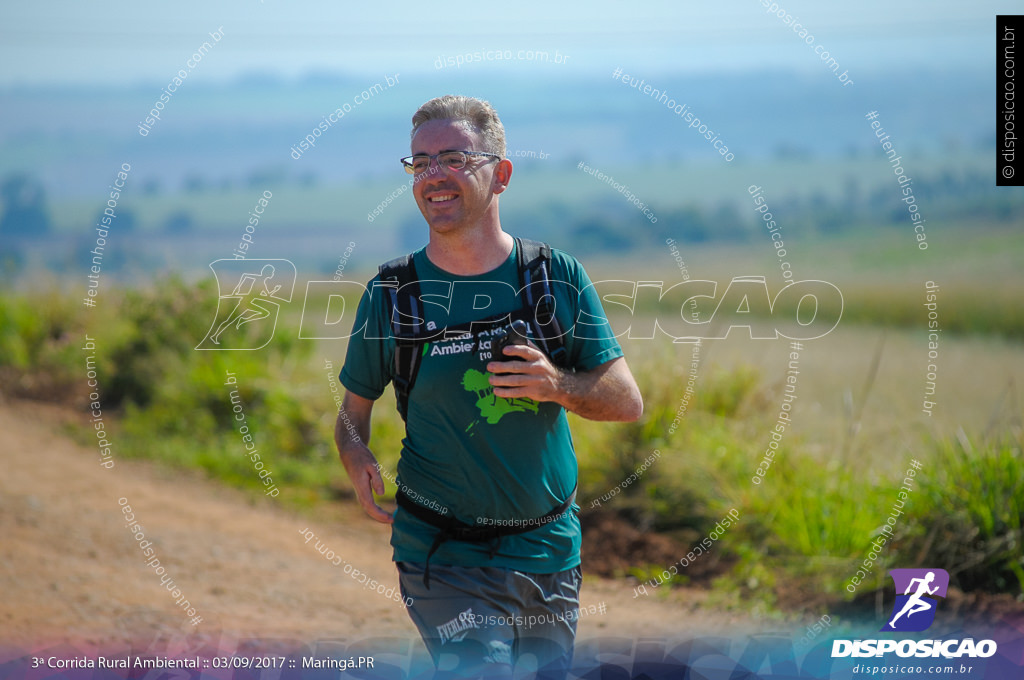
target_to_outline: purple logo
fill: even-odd
[[[946,596],[949,579],[948,571],[936,568],[926,569],[894,569],[889,571],[895,585],[896,599],[889,622],[879,630],[886,631],[917,632],[927,630],[933,623],[938,602],[935,598]]]

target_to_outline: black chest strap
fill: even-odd
[[[523,520],[502,520],[493,524],[473,525],[467,524],[447,514],[443,515],[415,502],[400,490],[396,492],[396,504],[418,519],[438,529],[427,555],[424,573],[424,584],[429,590],[429,563],[431,558],[443,543],[451,540],[476,543],[492,542],[489,556],[493,558],[500,545],[500,539],[505,536],[522,534],[558,520],[571,508],[576,496],[575,487],[566,500],[541,517]]]

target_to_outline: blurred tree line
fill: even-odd
[[[657,204],[649,206],[658,219],[653,225],[636,206],[612,192],[604,200],[584,208],[564,203],[549,203],[511,215],[516,224],[530,225],[526,234],[551,240],[554,233],[573,243],[574,252],[622,251],[663,244],[668,237],[688,244],[740,242],[758,238],[764,223],[751,200],[728,201],[710,205],[694,202],[680,207],[660,208]],[[839,194],[830,195],[820,191],[774,195],[768,201],[774,219],[787,235],[811,234],[836,235],[866,228],[903,229],[912,223],[899,186],[892,180],[866,190],[855,178],[847,177]],[[935,223],[960,221],[1010,223],[1024,219],[1024,196],[1019,192],[1000,191],[989,174],[977,171],[957,172],[945,168],[928,177],[914,178],[913,195],[922,215]]]
[[[578,202],[549,202],[509,212],[508,224],[523,225],[522,234],[552,241],[572,242],[576,252],[627,251],[664,243],[668,237],[687,244],[741,242],[760,237],[763,222],[747,197],[711,204],[697,200],[684,204],[649,206],[658,220],[653,225],[636,207],[612,191],[598,201],[585,204]],[[847,177],[837,193],[818,191],[772,195],[768,204],[775,220],[787,235],[812,234],[832,235],[866,228],[906,229],[910,218],[898,184],[889,180],[867,189],[854,177]],[[1010,223],[1024,219],[1024,194],[999,189],[988,172],[944,168],[913,180],[914,198],[923,215],[934,222],[976,221]],[[0,180],[0,236],[7,259],[18,257],[20,243],[50,237],[54,230],[45,185],[30,173],[15,172]],[[194,233],[197,228],[196,218],[186,206],[170,212],[157,227],[158,232],[171,236]],[[422,225],[417,217],[396,227],[399,245],[410,249],[422,246]],[[187,195],[226,190],[231,187],[191,175],[179,191]],[[128,205],[118,207],[117,228],[121,233],[136,231],[139,223],[135,211]],[[283,181],[278,172],[255,170],[246,182],[251,186],[264,186],[274,180]],[[152,197],[165,191],[156,179],[143,180],[143,196]],[[306,187],[316,185],[315,177],[305,176],[290,180]],[[84,232],[99,221],[103,210],[97,209],[93,220],[81,225]]]

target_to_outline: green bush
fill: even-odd
[[[1024,591],[1024,472],[1021,433],[1019,429],[1003,438],[973,445],[962,431],[957,438],[937,440],[931,443],[931,450],[920,457],[924,468],[919,475],[920,487],[916,494],[924,502],[915,502],[911,507],[910,515],[921,529],[906,551],[921,564],[946,569],[955,583],[965,591],[1011,592],[1020,596]]]
[[[656,449],[660,455],[635,483],[625,486],[608,507],[623,514],[644,528],[705,535],[729,508],[734,507],[740,490],[749,480],[754,467],[743,452],[750,450],[751,424],[738,417],[760,386],[757,370],[744,366],[728,371],[713,367],[699,377],[698,385],[683,409],[680,371],[664,371],[657,367],[674,365],[673,358],[664,353],[633,369],[645,401],[644,415],[637,422],[598,425],[573,417],[574,440],[580,455],[580,496],[586,503],[619,487]]]
[[[868,477],[863,470],[840,465],[835,462],[823,465],[801,453],[790,444],[780,448],[761,484],[748,498],[747,520],[740,533],[748,546],[780,572],[800,581],[806,590],[833,595],[846,594],[842,587],[857,570],[872,549],[871,543],[879,537],[896,493],[890,485]],[[870,577],[880,583],[891,555],[891,545],[882,550]]]
[[[53,287],[24,297],[7,292],[0,296],[0,375],[3,391],[15,396],[52,399],[66,397],[83,384],[85,354],[83,350],[87,309],[79,301]]]

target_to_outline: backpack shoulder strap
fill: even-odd
[[[526,266],[532,266],[538,258],[546,262],[551,261],[551,249],[548,244],[540,241],[516,237],[515,239],[517,246],[519,267],[521,271]]]
[[[554,314],[555,306],[550,277],[552,255],[550,246],[546,243],[528,239],[516,238],[517,257],[523,305],[530,310],[529,322],[533,329],[534,335],[545,354],[557,365],[564,368],[568,362],[568,355],[565,346],[564,335]]]
[[[392,335],[396,342],[392,382],[400,415],[406,420],[409,394],[418,372],[420,356],[418,336],[422,334],[423,319],[419,285],[412,254],[407,254],[382,264],[379,268],[381,284],[389,289],[386,294],[388,315]]]

